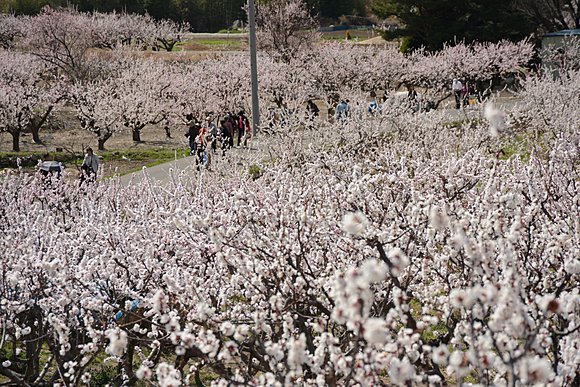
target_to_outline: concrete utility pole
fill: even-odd
[[[250,43],[251,75],[252,95],[252,127],[255,134],[259,131],[260,116],[259,109],[258,86],[257,63],[256,35],[255,8],[254,0],[249,0],[249,4],[248,11],[249,9]]]

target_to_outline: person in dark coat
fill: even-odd
[[[195,154],[196,146],[196,137],[198,136],[200,128],[201,128],[201,124],[198,120],[194,118],[192,114],[185,115],[189,123],[188,127],[188,131],[185,135],[188,139],[190,150],[191,155]]]
[[[234,145],[234,135],[237,127],[236,120],[236,115],[230,112],[225,116],[224,121],[224,133],[226,137],[228,146],[228,148],[232,148]]]
[[[307,102],[307,111],[310,117],[313,118],[318,117],[319,115],[320,110],[319,109],[312,99],[309,99]]]

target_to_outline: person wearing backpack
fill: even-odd
[[[188,131],[184,134],[188,139],[190,150],[190,155],[194,155],[196,150],[196,139],[199,133],[201,126],[200,122],[191,114],[186,114],[186,118],[188,121]]]

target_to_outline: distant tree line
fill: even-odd
[[[504,39],[516,41],[532,34],[568,29],[580,29],[580,13],[579,0],[372,0],[304,0],[311,15],[323,25],[345,23],[351,24],[352,18],[340,18],[344,15],[373,16],[373,20],[391,18],[397,21],[400,28],[386,31],[384,35],[386,39],[401,38],[403,51],[424,47],[428,50],[439,50],[446,44],[462,41],[466,42],[483,41],[497,42]],[[72,5],[77,7],[79,11],[122,12],[142,14],[147,13],[155,19],[169,19],[179,22],[187,22],[193,32],[215,32],[232,27],[236,21],[246,22],[244,7],[247,0],[44,0],[0,0],[0,12],[9,12],[17,14],[37,14],[43,6],[48,5],[54,7]],[[274,0],[255,0],[257,4],[264,4]]]
[[[60,6],[75,5],[79,11],[88,12],[92,11],[109,12],[147,13],[156,19],[170,19],[180,22],[188,22],[194,32],[217,32],[218,30],[230,28],[237,20],[246,21],[246,16],[243,7],[246,0],[98,0],[0,0],[0,11],[32,15],[38,13],[43,6],[48,5],[54,8]],[[343,15],[365,15],[368,1],[364,0],[309,0],[307,3],[313,15],[318,15],[320,20],[330,23],[336,20]]]
[[[396,17],[404,27],[391,31],[386,31],[385,38],[390,39],[398,37],[403,39],[403,50],[424,47],[430,50],[440,50],[445,43],[483,41],[496,42],[505,39],[515,41],[534,33],[540,33],[556,31],[563,29],[580,29],[580,9],[578,0],[425,0],[374,0],[371,7],[373,13],[382,18]]]

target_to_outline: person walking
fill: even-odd
[[[208,127],[202,126],[199,131],[195,139],[195,146],[196,158],[195,162],[196,164],[196,168],[199,172],[200,166],[209,166],[209,160],[208,158],[209,152],[206,151],[207,145]]]
[[[461,96],[462,104],[464,108],[468,106],[468,102],[469,90],[468,83],[467,81],[462,85]]]
[[[349,116],[350,110],[350,108],[348,104],[349,100],[341,100],[341,102],[337,105],[336,110],[336,119],[338,120],[345,119]]]
[[[455,99],[456,109],[460,109],[462,101],[462,95],[463,86],[462,82],[458,79],[453,79],[452,84],[452,91],[454,95]]]
[[[196,148],[196,139],[198,135],[201,125],[199,121],[191,114],[186,114],[186,118],[188,121],[188,131],[185,135],[188,139],[190,150],[190,155],[194,155]]]
[[[213,121],[212,115],[208,114],[206,118],[206,122],[205,125],[207,128],[207,140],[208,146],[211,146],[212,152],[216,153],[217,147],[218,131],[217,127]]]
[[[227,138],[228,148],[233,148],[234,146],[234,142],[235,132],[237,127],[235,114],[231,112],[228,112],[224,119],[224,127],[226,132]]]
[[[95,181],[97,176],[99,165],[99,161],[98,156],[93,153],[93,149],[89,147],[86,149],[86,153],[81,166],[81,183],[85,181]]]
[[[243,145],[247,147],[247,140],[250,136],[251,132],[251,129],[248,117],[245,114],[244,110],[240,110],[237,117],[237,121],[238,137],[237,146],[239,147],[243,137]]]
[[[224,117],[220,122],[220,138],[221,142],[222,156],[225,156],[226,152],[230,147],[229,145],[230,139],[230,134],[226,126],[226,118]]]

